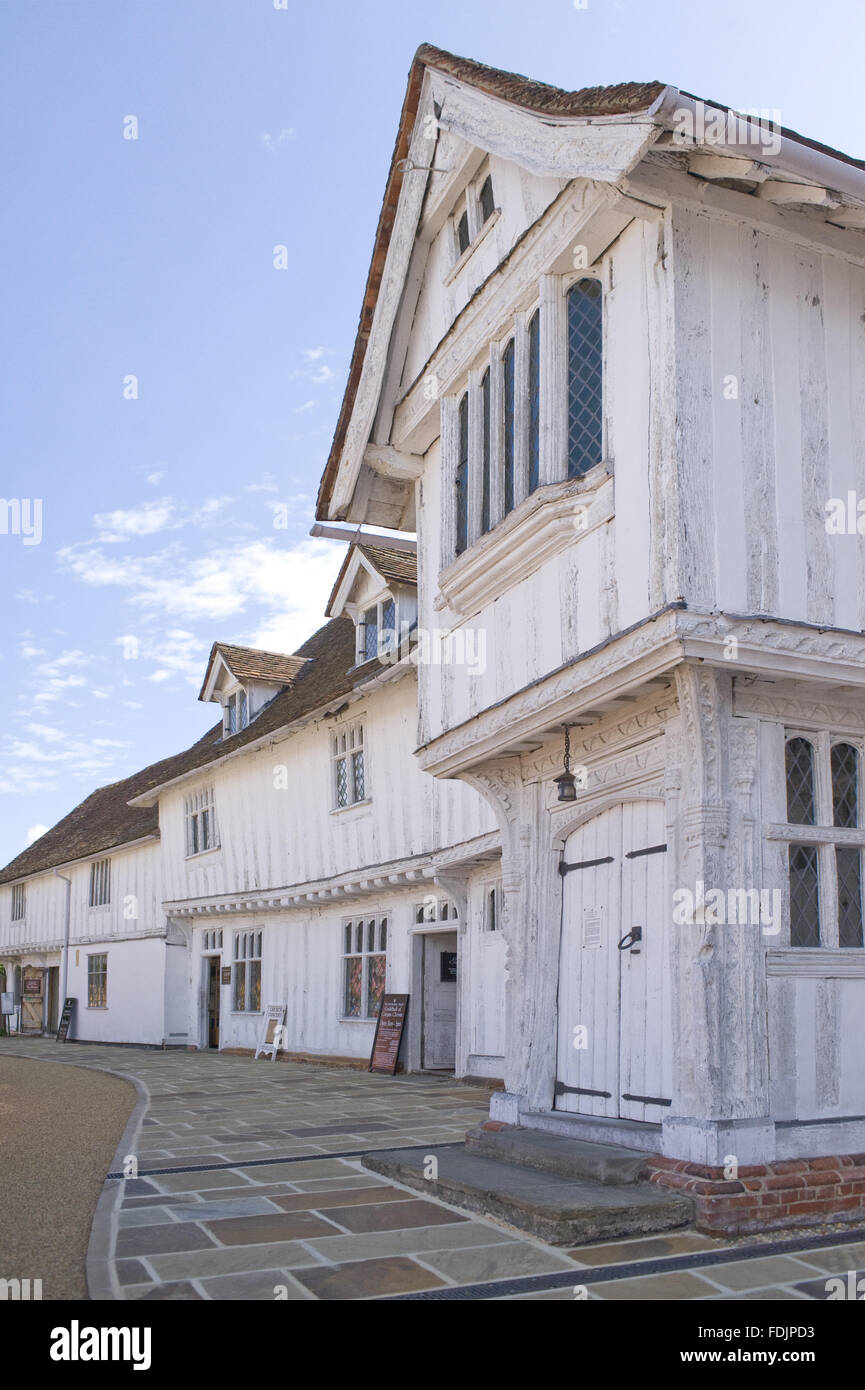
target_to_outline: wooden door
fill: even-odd
[[[555,1105],[559,1109],[581,1114],[658,1121],[670,1102],[669,914],[666,910],[664,812],[662,802],[646,801],[616,805],[589,821],[570,836],[564,850],[563,908],[559,987],[558,1060]]]
[[[430,1069],[454,1070],[456,1063],[457,961],[457,933],[431,933],[424,936],[424,968],[423,1067]]]

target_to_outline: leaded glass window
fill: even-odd
[[[820,943],[818,880],[818,856],[816,846],[790,845],[789,851],[791,945],[795,947],[819,947]]]
[[[364,732],[362,722],[341,727],[332,734],[332,751],[335,809],[343,808],[365,799],[367,795],[365,775]]]
[[[838,898],[839,947],[861,947],[863,943],[863,927],[861,885],[861,850],[854,846],[835,846]]]
[[[186,852],[188,857],[219,847],[219,838],[215,812],[213,787],[209,786],[187,796],[185,800],[186,830]]]
[[[378,611],[376,606],[365,612],[363,617],[364,631],[364,650],[363,655],[366,660],[373,660],[378,654]]]
[[[813,825],[815,820],[813,746],[808,740],[799,737],[793,737],[786,743],[787,812],[788,822],[794,824]]]
[[[490,530],[491,514],[491,459],[490,374],[488,369],[484,373],[481,383],[482,415],[482,507],[481,528],[483,534]]]
[[[107,1007],[107,953],[89,955],[87,959],[87,974],[88,1008],[99,1008],[103,1009]]]
[[[479,202],[481,217],[481,225],[485,224],[489,219],[495,209],[494,202],[494,197],[491,176],[488,175],[481,186],[479,197]]]
[[[568,404],[568,478],[580,477],[602,460],[602,370],[603,352],[602,329],[602,291],[600,281],[593,279],[582,279],[571,288],[567,296]]]
[[[262,931],[257,931],[235,932],[234,947],[234,959],[232,969],[233,993],[233,1009],[237,1012],[261,1012],[261,979]]]
[[[457,228],[457,237],[460,256],[468,249],[470,243],[470,236],[468,214],[467,210],[463,212],[458,221]]]
[[[383,651],[393,650],[396,644],[396,606],[393,598],[388,598],[383,602],[381,612],[381,646]]]
[[[503,441],[504,485],[504,510],[506,514],[513,510],[515,503],[515,344],[512,338],[504,349],[503,360],[503,393],[504,437]]]
[[[468,395],[466,392],[461,399],[458,411],[458,460],[456,474],[456,554],[460,554],[466,549],[468,532],[468,469],[469,447],[469,424]]]
[[[859,757],[857,749],[846,743],[836,743],[831,750],[831,770],[833,805],[833,824],[838,827],[853,828],[858,827],[858,789]]]
[[[539,486],[540,478],[540,314],[539,310],[533,314],[528,327],[529,371],[529,438],[528,442],[529,474],[528,489],[530,493]]]
[[[345,922],[343,928],[343,1017],[375,1019],[379,1012],[386,980],[387,917],[371,917]]]

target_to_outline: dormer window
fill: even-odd
[[[376,673],[372,663],[378,661],[391,665],[397,664],[407,656],[412,633],[417,625],[417,576],[415,547],[411,542],[391,540],[383,536],[364,537],[349,547],[326,610],[331,618],[346,613],[355,625],[355,668],[363,668],[356,679],[363,681]]]
[[[396,605],[391,594],[385,594],[377,603],[364,610],[358,625],[358,639],[357,662],[361,664],[383,656],[395,650],[398,640]]]
[[[220,704],[222,712],[222,737],[227,739],[245,729],[285,690],[292,687],[306,665],[307,658],[214,642],[199,699]]]
[[[457,238],[459,253],[461,254],[467,250],[471,241],[469,229],[468,211],[465,209],[459,218],[457,224]]]
[[[240,687],[226,698],[224,718],[224,732],[226,737],[242,730],[247,727],[249,722],[247,693],[243,687]]]

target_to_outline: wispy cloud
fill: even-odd
[[[321,625],[326,601],[342,557],[326,542],[309,538],[289,549],[270,539],[246,542],[192,559],[176,546],[147,557],[117,556],[94,546],[70,547],[60,552],[59,559],[64,570],[89,587],[125,589],[129,605],[145,614],[189,621],[206,621],[214,625],[241,618],[257,608],[270,615],[280,614],[298,643]],[[213,635],[227,637],[224,630]]]
[[[279,149],[289,144],[294,143],[297,137],[296,127],[282,127],[276,135],[266,132],[260,134],[259,139],[264,148],[269,152],[274,153]]]
[[[174,522],[176,508],[171,498],[164,498],[159,501],[145,503],[138,508],[122,509],[96,514],[93,518],[99,540],[105,543],[121,542],[136,537],[151,535],[166,529]]]

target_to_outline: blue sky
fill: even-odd
[[[540,0],[532,6],[507,0],[365,0],[364,4],[267,0],[0,0],[0,114],[3,202],[0,235],[3,268],[0,496],[42,501],[42,540],[0,534],[0,652],[6,687],[0,749],[0,864],[94,789],[186,746],[215,721],[196,697],[210,644],[217,639],[291,651],[318,626],[343,548],[308,538],[316,489],[335,425],[407,72],[415,48],[424,41],[567,88],[655,77],[735,107],[779,108],[785,126],[865,157],[861,79],[863,8],[855,1],[754,0],[704,5],[692,0]],[[275,245],[288,247],[287,269],[273,268]],[[138,139],[122,138],[128,115],[138,121]]]

